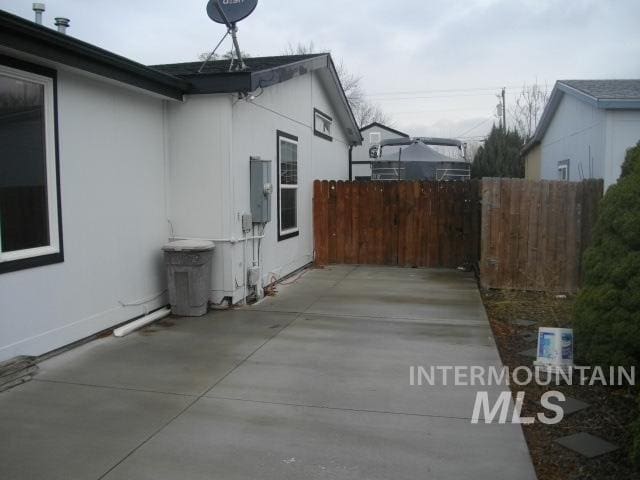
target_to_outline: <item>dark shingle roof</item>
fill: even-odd
[[[640,99],[640,79],[626,79],[624,80],[563,80],[559,82],[566,85],[597,99],[613,99],[636,100]]]
[[[245,73],[262,71],[293,64],[298,62],[325,55],[327,55],[323,53],[319,54],[295,55],[280,56],[250,57],[244,59],[247,69],[242,71]],[[198,71],[202,65],[202,61],[197,62],[177,63],[173,64],[155,65],[150,67],[165,73],[176,76],[185,76],[198,74]],[[207,62],[201,73],[208,74],[234,73],[236,72],[229,72],[230,60],[217,60]]]

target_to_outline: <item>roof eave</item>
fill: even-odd
[[[405,133],[378,122],[373,122],[361,128],[360,127],[360,132],[362,132],[366,130],[375,126],[377,126],[390,132],[399,135],[399,136],[408,138],[410,136],[409,135]]]
[[[588,104],[598,108],[598,99],[578,89],[567,84],[563,83],[563,81],[558,81],[556,84],[556,88],[557,88],[565,93],[567,93]]]
[[[525,155],[538,143],[540,143],[546,132],[565,92],[564,89],[560,88],[560,83],[556,82],[549,98],[549,100],[542,114],[535,131],[534,134],[521,151],[521,155]]]
[[[327,66],[326,54],[322,54],[317,56],[305,59],[295,62],[263,70],[257,71],[251,73],[251,81],[250,90],[253,91],[280,83],[305,74],[310,72]]]
[[[13,50],[41,58],[134,86],[169,98],[181,100],[183,93],[189,89],[189,85],[186,81],[163,73],[100,48],[0,10],[0,44]]]
[[[640,109],[640,99],[634,98],[629,99],[621,98],[610,98],[596,97],[563,82],[558,80],[557,85],[559,89],[581,100],[598,109]]]
[[[192,94],[205,94],[228,93],[247,92],[252,91],[252,74],[249,72],[231,72],[227,73],[181,75],[179,77],[189,81],[190,87],[187,93]]]
[[[540,140],[535,140],[537,139],[533,138],[523,146],[520,152],[520,154],[523,158],[525,156],[537,146],[541,143]]]
[[[347,123],[351,123],[350,127],[346,127],[346,130],[350,138],[350,145],[355,146],[362,144],[363,140],[358,124],[341,82],[333,61],[330,54],[325,54],[326,64],[329,70],[333,80],[339,93],[340,101],[347,115]]]
[[[635,110],[640,109],[640,99],[598,99],[597,105],[600,109],[623,110]]]

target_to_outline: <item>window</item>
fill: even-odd
[[[55,71],[0,56],[0,273],[48,264],[62,261],[62,248],[59,207],[55,110]]]
[[[278,240],[281,241],[298,235],[297,210],[298,201],[297,197],[298,191],[298,138],[294,136],[278,131],[277,136],[278,180]]]
[[[569,159],[567,159],[558,162],[558,178],[559,180],[568,181],[570,178],[569,163],[570,163]]]
[[[379,145],[381,141],[381,133],[379,132],[371,132],[369,135],[369,141],[370,145]]]
[[[331,137],[333,119],[328,115],[324,113],[317,109],[314,109],[314,134],[319,137],[323,138],[327,140],[332,141],[332,135]]]

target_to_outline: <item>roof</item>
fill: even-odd
[[[150,68],[188,81],[191,86],[189,93],[198,94],[243,92],[247,93],[271,86],[313,71],[317,71],[320,79],[327,88],[328,94],[337,111],[337,116],[344,127],[351,144],[361,144],[362,138],[354,115],[341,83],[330,53],[318,53],[304,55],[253,57],[244,58],[247,69],[229,72],[230,60],[220,60],[206,63],[201,73],[198,73],[204,62],[195,62],[155,65]]]
[[[199,71],[204,62],[200,61],[194,62],[154,65],[148,68],[188,81],[191,87],[188,93],[195,94],[249,92],[285,81],[296,76],[315,70],[328,67],[329,54],[312,54],[310,55],[278,56],[270,57],[253,57],[245,59],[246,69],[229,71],[230,60],[220,60],[206,63],[200,73]]]
[[[4,47],[32,56],[36,56],[50,62],[64,65],[124,83],[168,98],[182,100],[184,94],[250,92],[273,85],[312,71],[317,71],[337,112],[337,116],[344,128],[351,143],[360,144],[362,140],[356,121],[330,55],[325,53],[305,55],[262,57],[247,58],[245,62],[249,68],[238,72],[228,72],[229,61],[208,62],[202,73],[197,74],[202,62],[182,63],[149,67],[31,21],[0,10],[0,56]]]
[[[405,133],[378,122],[373,122],[359,129],[362,132],[371,128],[375,127],[384,129],[399,136],[404,137],[409,137],[409,135]]]
[[[640,110],[640,79],[612,79],[610,80],[561,80],[556,82],[536,130],[533,136],[523,148],[521,154],[525,155],[541,142],[565,94],[569,95],[598,109],[613,110]]]
[[[637,80],[631,79],[625,80],[564,80],[559,83],[575,89],[593,98],[600,100],[640,100],[640,79]]]
[[[318,54],[296,55],[255,57],[247,57],[243,59],[247,68],[242,72],[255,72],[284,66],[293,63],[319,57],[327,54]],[[178,63],[159,65],[153,65],[152,68],[156,69],[175,76],[185,76],[189,75],[200,74],[199,70],[203,64],[202,60],[197,62]],[[202,70],[201,74],[220,73],[229,73],[230,60],[217,60],[207,62]]]
[[[189,87],[188,83],[181,79],[158,71],[131,60],[33,22],[0,10],[0,46],[7,46],[12,49],[115,80],[171,98],[182,99],[183,94]]]

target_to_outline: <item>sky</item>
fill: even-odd
[[[483,137],[496,119],[497,95],[504,86],[507,93],[507,116],[524,84],[542,84],[551,89],[557,79],[640,78],[640,34],[637,29],[640,12],[640,0],[376,0],[356,1],[334,0],[260,0],[254,13],[238,25],[241,49],[255,56],[282,54],[289,45],[313,43],[319,50],[328,51],[354,75],[359,76],[369,100],[378,104],[389,117],[392,126],[415,136],[452,136],[474,141]],[[225,27],[210,21],[205,12],[206,0],[47,0],[44,24],[53,27],[54,16],[71,18],[70,35],[145,64],[169,63],[196,60],[199,54],[212,49],[225,32]],[[0,8],[32,20],[32,0],[0,0]],[[231,48],[228,39],[222,50]]]

